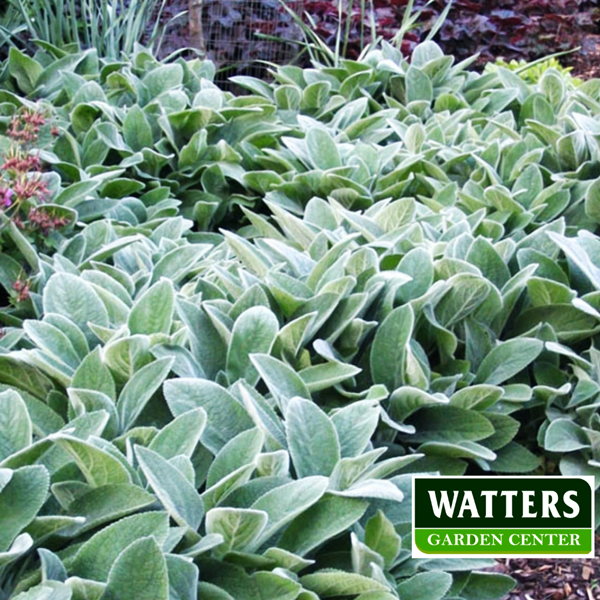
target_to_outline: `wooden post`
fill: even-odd
[[[194,48],[204,51],[206,51],[202,25],[202,0],[189,0],[189,21],[190,45]]]

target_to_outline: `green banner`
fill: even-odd
[[[590,526],[592,510],[592,492],[589,484],[584,479],[539,477],[469,477],[459,478],[437,477],[416,480],[414,500],[418,509],[415,514],[415,527],[450,527],[473,528],[504,527],[547,528],[582,528]]]
[[[432,476],[414,475],[413,482],[412,554],[414,558],[439,557],[523,557],[535,555],[541,557],[594,557],[594,480],[590,477],[565,477],[543,476],[535,477],[493,476]]]
[[[492,556],[510,554],[522,556],[528,554],[541,554],[549,556],[567,554],[589,554],[593,548],[593,537],[591,529],[523,529],[492,528],[488,529],[415,529],[413,541],[417,548],[425,554],[488,554]]]

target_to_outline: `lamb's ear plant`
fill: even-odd
[[[511,578],[484,571],[493,561],[411,559],[411,480],[413,473],[470,474],[593,474],[600,485],[597,339],[600,322],[599,188],[597,183],[599,86],[594,80],[575,87],[556,70],[548,69],[536,85],[504,68],[478,75],[426,41],[408,61],[388,43],[335,67],[279,67],[272,83],[249,78],[236,79],[251,94],[237,97],[212,85],[213,66],[197,60],[161,63],[141,47],[120,63],[108,63],[92,50],[57,58],[48,47],[32,58],[13,50],[3,72],[3,111],[46,102],[61,132],[40,158],[54,187],[53,204],[73,212],[73,222],[37,260],[36,268],[0,254],[0,284],[10,292],[20,272],[29,275],[29,301],[0,310],[0,576],[2,596],[21,600],[99,598],[288,600],[337,597],[499,600],[511,589]]]
[[[357,280],[351,275],[335,278],[335,265],[355,264],[363,252],[353,233],[343,236],[319,262],[305,255],[306,282],[293,284],[315,292],[303,304],[332,303],[343,311],[297,309],[290,317],[284,295],[278,298],[244,264],[257,249],[237,236],[210,244],[170,239],[187,276],[180,281],[175,260],[164,273],[165,257],[150,238],[128,240],[99,261],[84,260],[66,272],[58,268],[66,259],[51,261],[42,295],[43,319],[23,322],[28,347],[12,352],[14,386],[5,386],[0,398],[6,416],[3,439],[9,440],[0,465],[8,480],[0,495],[7,502],[24,495],[20,513],[8,512],[5,527],[7,562],[3,572],[7,593],[24,598],[60,593],[68,597],[96,593],[102,598],[125,593],[130,597],[173,598],[172,586],[181,586],[178,597],[195,598],[198,591],[211,597],[280,598],[283,588],[290,597],[373,594],[395,598],[430,582],[430,598],[441,598],[449,592],[453,579],[449,573],[410,558],[410,476],[402,472],[425,458],[418,452],[403,453],[400,444],[389,457],[388,390],[376,374],[369,388],[356,382],[363,369],[337,355],[333,345],[349,324],[343,314],[356,315],[378,300],[387,284],[376,268],[362,293],[339,295]],[[493,574],[483,575],[483,589],[509,589],[511,579]],[[29,368],[39,373],[48,391],[24,380]],[[470,565],[458,564],[460,585],[468,585]],[[296,281],[278,265],[272,274],[282,290],[283,277]],[[131,577],[131,568],[144,557],[144,577]],[[298,262],[302,253],[289,246],[289,254]],[[410,278],[399,274],[395,284],[406,284]]]

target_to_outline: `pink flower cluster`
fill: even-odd
[[[37,208],[33,208],[29,211],[28,218],[29,224],[31,228],[40,230],[43,236],[48,236],[51,231],[64,227],[70,223],[69,219],[65,217],[52,216],[47,210],[42,207]]]
[[[9,188],[0,189],[0,206],[4,208],[9,208],[12,204],[12,199],[14,195],[14,191]]]
[[[69,224],[69,219],[53,215],[50,211],[39,206],[48,200],[50,192],[41,176],[42,164],[39,155],[35,153],[39,140],[41,129],[48,124],[45,116],[41,112],[26,108],[16,113],[12,118],[7,130],[7,135],[11,140],[11,147],[0,161],[0,210],[10,217],[14,225],[25,232],[40,232],[45,238],[53,231]],[[60,135],[60,131],[53,126],[49,132],[54,136]]]
[[[28,143],[33,143],[37,142],[39,133],[42,126],[46,125],[46,118],[42,113],[27,109],[14,115],[11,120],[7,135],[13,139]]]

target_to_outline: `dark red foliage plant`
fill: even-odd
[[[599,17],[598,0],[455,0],[446,20],[436,38],[446,53],[452,54],[461,60],[479,52],[481,64],[499,58],[532,60],[542,56],[571,49],[581,44],[586,35],[595,34]],[[316,24],[316,32],[330,45],[334,45],[339,23],[339,0],[311,0],[305,3],[305,10]],[[366,4],[372,6],[377,35],[389,40],[393,38],[401,24],[408,0],[374,0]],[[370,26],[364,27],[360,0],[342,0],[342,20],[344,27],[350,22],[348,30],[347,55],[352,58],[358,55],[365,37],[370,41]],[[417,0],[414,5],[415,10],[424,9],[418,25],[405,36],[402,50],[406,55],[419,42],[446,7],[448,0],[435,0],[425,7],[426,2]]]

